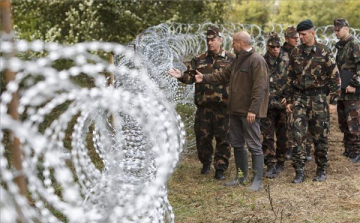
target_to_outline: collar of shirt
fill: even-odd
[[[222,48],[220,48],[220,50],[218,54],[211,53],[208,51],[206,51],[206,57],[209,56],[214,56],[221,57],[225,58],[226,54],[226,51]]]

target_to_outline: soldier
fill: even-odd
[[[269,69],[269,102],[267,114],[267,117],[260,119],[260,127],[263,138],[262,147],[264,154],[264,160],[267,170],[264,174],[265,177],[274,178],[284,169],[285,157],[287,150],[287,122],[286,103],[283,97],[285,86],[286,86],[287,78],[285,70],[288,65],[288,58],[280,48],[281,48],[280,39],[277,33],[271,32],[267,41],[267,51],[264,58],[268,65]],[[274,135],[276,135],[276,148],[274,145],[275,139]]]
[[[216,147],[214,159],[215,179],[225,180],[224,171],[228,168],[231,151],[231,147],[228,141],[229,135],[228,125],[229,119],[227,112],[228,90],[228,85],[203,83],[197,83],[195,86],[195,103],[197,107],[195,118],[194,128],[196,137],[196,144],[198,153],[198,157],[203,166],[201,170],[201,174],[209,174],[212,160],[213,150],[212,140],[215,136],[216,141]],[[206,37],[208,50],[201,54],[192,58],[191,63],[187,70],[183,74],[177,69],[169,70],[169,74],[185,84],[193,84],[195,81],[194,76],[197,70],[204,73],[209,73],[218,72],[222,70],[232,62],[235,57],[235,55],[226,51],[221,47],[222,41],[222,35],[218,27],[214,25],[210,25],[207,30]]]
[[[337,107],[338,115],[338,119],[340,130],[344,133],[343,140],[345,150],[343,155],[349,157],[352,162],[356,163],[360,162],[360,87],[360,44],[358,40],[356,40],[354,36],[349,33],[349,23],[344,19],[334,19],[334,31],[337,37],[340,41],[336,43],[337,52],[336,61],[339,70],[341,74],[341,93],[339,98]]]
[[[289,26],[285,31],[285,42],[282,47],[281,50],[284,52],[284,56],[288,57],[291,52],[291,50],[297,46],[298,46],[299,40],[299,35],[296,30],[297,29],[293,26]],[[292,132],[293,126],[292,128],[293,123],[292,114],[290,113],[287,115],[288,119],[288,141],[287,146],[288,148],[286,156],[287,159],[291,159],[291,154],[293,146],[293,136]],[[307,134],[306,147],[306,161],[308,161],[312,160],[311,153],[311,149],[313,142],[312,138],[310,133]],[[278,166],[276,170],[281,171],[282,170],[281,166]]]
[[[264,58],[253,49],[251,45],[252,41],[250,36],[247,32],[241,31],[233,34],[233,47],[237,56],[233,63],[222,72],[209,74],[203,74],[197,71],[196,80],[197,84],[203,82],[208,83],[229,83],[229,95],[228,112],[230,115],[230,136],[231,144],[234,148],[234,153],[236,168],[236,176],[234,180],[225,184],[227,186],[233,186],[246,183],[248,175],[248,154],[245,147],[245,143],[252,156],[252,164],[254,175],[252,184],[248,189],[251,191],[259,191],[262,187],[262,180],[264,160],[260,137],[260,123],[259,119],[266,117],[267,112],[269,95],[268,86],[269,82],[268,67]]]
[[[302,44],[292,50],[289,59],[287,88],[286,89],[287,111],[293,113],[294,123],[294,142],[295,146],[292,153],[293,166],[295,169],[296,175],[292,183],[302,183],[305,179],[305,163],[306,157],[305,144],[307,133],[309,130],[314,140],[315,150],[315,162],[317,165],[316,176],[312,179],[315,181],[322,181],[326,180],[326,170],[328,163],[328,138],[330,127],[330,113],[336,112],[336,107],[337,99],[340,93],[339,76],[334,56],[331,51],[326,45],[318,43],[315,39],[315,31],[314,26],[311,20],[308,19],[301,22],[297,25],[297,30]],[[330,94],[330,106],[327,102],[327,95]]]

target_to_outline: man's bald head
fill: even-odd
[[[246,50],[250,48],[251,46],[251,38],[250,34],[244,31],[238,31],[240,32],[236,32],[233,36],[233,46],[235,53],[239,54],[241,50]]]
[[[243,41],[247,46],[251,46],[251,38],[250,34],[244,31],[240,31],[236,33],[235,33],[233,38],[237,40]]]

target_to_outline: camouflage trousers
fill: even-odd
[[[213,146],[213,139],[215,136],[216,143],[216,147],[214,157],[214,165],[215,169],[221,170],[225,170],[228,168],[231,151],[231,147],[229,143],[229,118],[226,108],[215,108],[198,107],[196,113],[194,127],[196,138],[196,144],[198,153],[198,157],[202,164],[211,164],[212,160],[212,156],[214,151]]]
[[[360,153],[360,101],[348,100],[344,101],[339,99],[337,107],[339,127],[342,133],[344,133],[343,139],[344,147],[349,149],[349,152]]]
[[[264,154],[265,164],[268,165],[275,164],[279,161],[286,161],[285,155],[287,151],[287,120],[287,114],[285,109],[271,108],[273,109],[268,109],[267,118],[260,119],[260,129],[263,137],[262,148]],[[276,136],[276,148],[275,145],[275,134]]]
[[[286,144],[289,149],[293,147],[294,147],[293,138],[294,138],[293,131],[293,123],[294,123],[293,119],[293,115],[292,113],[288,113],[287,116],[287,142]],[[313,139],[310,132],[308,132],[307,135],[306,146],[306,150],[311,150],[313,143]]]
[[[297,170],[301,170],[304,168],[306,159],[306,144],[308,131],[310,132],[314,145],[315,153],[314,151],[315,161],[318,169],[326,169],[328,162],[328,137],[330,129],[330,118],[328,105],[325,94],[315,95],[317,96],[311,96],[295,94],[294,96],[293,113],[293,117],[294,121],[293,124],[294,146],[292,153],[293,166]]]

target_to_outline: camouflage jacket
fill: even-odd
[[[235,57],[235,55],[221,48],[219,53],[216,55],[210,54],[208,51],[192,58],[191,63],[187,67],[187,71],[185,71],[183,77],[179,79],[182,83],[189,84],[193,84],[195,81],[194,75],[195,75],[194,71],[197,70],[203,74],[216,73],[220,72],[227,66],[231,64]],[[226,107],[228,102],[229,85],[204,83],[195,83],[195,96],[194,101],[197,106],[212,107]]]
[[[274,61],[271,60],[270,57],[267,52],[264,56],[264,58],[268,65],[269,69],[269,106],[270,110],[272,108],[285,109],[285,105],[284,107],[281,103],[281,101],[284,96],[284,92],[286,85],[287,80],[286,69],[288,65],[288,58],[283,50],[281,50],[278,58]]]
[[[349,84],[350,86],[360,88],[360,44],[352,35],[345,41],[340,41],[336,43],[336,47],[338,50],[336,57],[336,61],[340,74],[344,70],[351,71],[354,75]],[[342,90],[339,100],[360,100],[360,93],[346,93]]]
[[[290,52],[291,54],[291,50],[295,48],[295,47],[290,46],[286,41],[281,48],[282,52],[283,50],[284,56],[285,56],[289,58]]]
[[[294,48],[291,52],[289,59],[289,65],[287,69],[288,81],[287,80],[286,95],[287,103],[291,104],[293,103],[292,98],[293,94],[298,90],[308,90],[322,87],[327,88],[330,94],[330,104],[335,105],[340,94],[340,83],[339,74],[334,57],[330,49],[326,45],[316,42],[313,46],[309,47],[302,45]]]

